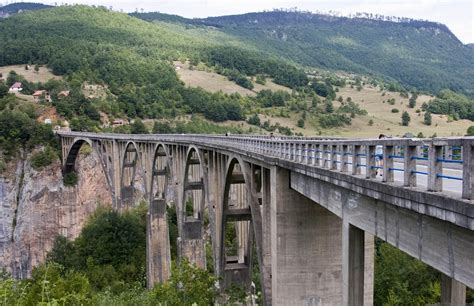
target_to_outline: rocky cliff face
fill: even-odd
[[[98,158],[94,152],[86,156],[80,155],[76,163],[79,178],[78,183],[75,187],[64,187],[62,177],[60,160],[39,171],[34,170],[31,166],[28,158],[10,163],[7,170],[0,177],[0,268],[4,268],[15,277],[20,278],[29,277],[34,266],[44,262],[47,252],[52,248],[56,235],[62,235],[70,239],[76,238],[79,234],[85,221],[94,212],[98,205],[105,205],[110,206],[111,200],[109,188]]]

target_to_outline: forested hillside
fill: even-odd
[[[119,13],[115,13],[103,8],[94,8],[83,6],[67,6],[20,14],[0,21],[0,66],[25,63],[46,64],[56,74],[68,76],[65,84],[56,84],[50,90],[64,90],[64,86],[73,91],[70,100],[56,101],[55,105],[60,114],[70,119],[76,116],[84,116],[80,129],[90,128],[94,120],[98,123],[99,117],[97,110],[115,116],[125,115],[131,118],[173,118],[180,114],[193,113],[203,113],[206,118],[216,121],[244,119],[240,98],[219,93],[211,94],[199,89],[187,89],[178,79],[172,64],[173,60],[190,58],[197,62],[203,61],[211,65],[219,66],[220,71],[242,86],[251,86],[245,75],[264,73],[274,78],[275,82],[292,87],[306,85],[308,81],[304,72],[285,62],[277,60],[254,51],[239,50],[238,42],[234,40],[236,45],[234,49],[225,48],[223,44],[233,40],[223,33],[203,40],[207,36],[205,32],[189,34],[171,25],[153,24]],[[84,100],[79,94],[80,88],[85,80],[106,85],[111,93],[106,101],[99,101],[90,107],[91,101]]]
[[[287,59],[306,66],[368,74],[395,80],[409,89],[416,88],[436,93],[442,89],[447,88],[474,96],[474,52],[462,44],[446,26],[437,23],[405,19],[392,21],[385,18],[346,18],[300,12],[273,11],[240,15],[188,20],[175,16],[156,13],[132,14],[146,20],[159,20],[189,24],[195,27],[209,26],[239,39],[261,51]]]

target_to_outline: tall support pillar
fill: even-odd
[[[466,286],[460,282],[442,273],[441,280],[441,306],[451,306],[466,305]]]
[[[290,174],[288,170],[272,167],[270,176],[271,200],[271,249],[272,261],[271,265],[272,277],[272,302],[276,305],[314,304],[319,305],[342,305],[342,221],[337,216],[290,188]]]
[[[360,306],[364,305],[364,289],[365,267],[364,265],[365,261],[365,238],[364,231],[350,224],[344,220],[343,223],[343,280],[343,301],[342,305],[353,306]]]
[[[373,235],[365,231],[365,250],[364,255],[365,259],[364,266],[364,301],[363,306],[373,306],[374,288],[374,275],[375,253],[375,249],[374,247],[375,243],[375,239]]]
[[[168,280],[171,274],[171,258],[170,249],[169,232],[166,214],[166,199],[151,200],[147,216],[147,286],[151,290],[156,283],[160,283]]]
[[[121,163],[120,147],[119,143],[115,140],[113,140],[111,148],[112,154],[112,189],[113,209],[117,211],[121,209]]]
[[[271,264],[272,260],[271,235],[271,178],[271,171],[262,167],[261,174],[262,186],[261,190],[262,194],[262,206],[261,204],[262,212],[262,265],[261,269],[263,276],[263,282],[262,286],[264,295],[264,299],[265,305],[272,305],[272,273]]]

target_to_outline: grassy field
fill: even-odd
[[[408,98],[402,98],[398,92],[387,92],[382,96],[383,92],[376,88],[366,86],[360,91],[347,86],[339,90],[338,97],[342,96],[344,100],[349,97],[367,111],[369,115],[355,118],[351,126],[346,128],[334,130],[326,130],[325,133],[337,134],[347,136],[370,137],[382,133],[394,136],[401,136],[406,133],[410,132],[416,135],[420,132],[429,137],[436,133],[437,136],[461,136],[465,134],[468,127],[474,124],[471,120],[461,120],[448,122],[448,117],[444,115],[432,115],[432,125],[428,126],[423,123],[424,116],[424,112],[416,113],[416,110],[421,108],[422,102],[427,102],[434,97],[423,95],[419,96],[415,108],[408,108]],[[401,115],[403,111],[407,111],[411,118],[409,126],[401,126]],[[392,98],[396,100],[395,104],[391,105],[386,101]],[[391,110],[395,108],[399,109],[399,113],[392,113]],[[369,120],[373,120],[373,126],[368,125]]]
[[[61,76],[57,76],[53,74],[45,67],[39,67],[39,71],[37,73],[34,69],[34,65],[30,65],[30,69],[25,71],[25,65],[12,65],[10,66],[6,66],[0,67],[0,73],[2,73],[5,80],[10,71],[14,71],[18,74],[23,76],[27,81],[32,82],[41,82],[43,83],[51,79],[61,79]]]
[[[178,66],[177,73],[181,80],[187,85],[191,87],[200,87],[208,91],[213,92],[221,91],[228,94],[237,93],[242,95],[255,96],[257,92],[265,89],[269,89],[274,91],[281,90],[291,92],[291,89],[274,83],[268,78],[265,85],[261,85],[254,82],[254,89],[250,90],[242,87],[231,81],[229,81],[227,77],[220,75],[214,72],[204,70],[205,67],[194,68],[191,70],[188,63],[175,62],[175,67]]]

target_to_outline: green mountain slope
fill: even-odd
[[[146,20],[159,20],[189,24],[195,26],[210,26],[239,40],[253,48],[306,66],[376,75],[397,81],[402,85],[435,92],[447,88],[474,96],[474,53],[457,39],[446,26],[437,23],[413,20],[391,21],[362,18],[346,18],[297,12],[272,11],[267,12],[189,20],[176,16],[149,13],[133,15]]]

